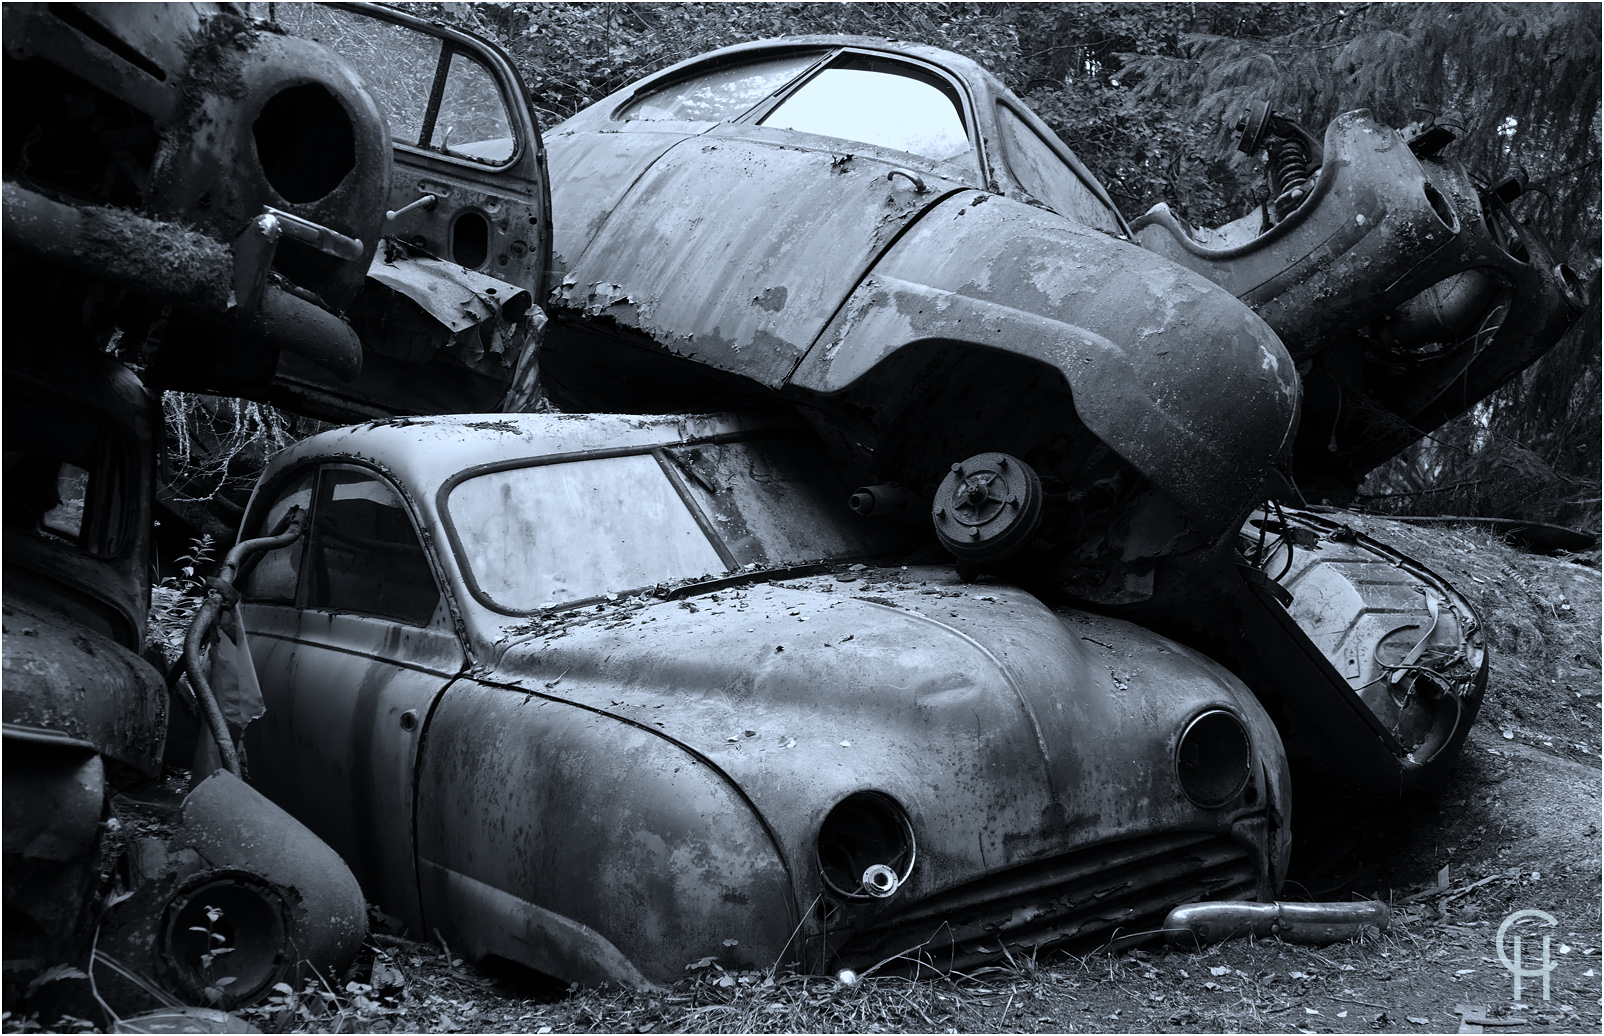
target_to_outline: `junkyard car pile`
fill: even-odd
[[[1503,208],[1509,187],[1480,189],[1426,132],[1408,139],[1357,114],[1334,122],[1324,142],[1257,108],[1243,121],[1246,144],[1271,148],[1276,202],[1238,226],[1197,232],[1157,209],[1131,228],[1071,151],[986,71],[956,55],[888,41],[814,37],[733,47],[660,72],[550,130],[551,201],[529,100],[504,55],[474,37],[380,7],[275,5],[276,25],[197,14],[195,30],[285,52],[278,68],[324,68],[322,95],[276,81],[217,95],[236,150],[165,138],[161,158],[205,156],[179,201],[133,179],[120,196],[24,176],[7,136],[6,235],[49,261],[49,291],[90,293],[109,314],[79,337],[169,321],[146,344],[148,385],[236,393],[366,423],[312,437],[273,459],[245,512],[235,586],[214,583],[214,616],[238,595],[265,711],[243,734],[249,776],[310,856],[333,849],[376,907],[478,959],[505,958],[568,981],[667,982],[707,956],[735,965],[866,966],[900,955],[946,967],[1051,945],[1152,935],[1177,903],[1275,897],[1285,879],[1302,788],[1334,781],[1373,797],[1438,787],[1475,718],[1488,664],[1476,615],[1449,584],[1329,516],[1278,506],[1290,479],[1345,485],[1532,361],[1576,318],[1575,279]],[[76,953],[126,884],[146,892],[122,911],[128,986],[195,1002],[228,988],[209,953],[211,890],[175,842],[127,847],[121,885],[98,879],[105,803],[126,811],[101,767],[158,774],[170,691],[140,658],[151,453],[144,387],[110,358],[12,367],[7,352],[7,998],[50,956]],[[152,85],[144,18],[57,4],[7,39],[7,70],[108,68],[99,117]],[[285,973],[283,922],[256,902],[299,901],[310,879],[273,873],[238,831],[194,848],[232,897],[221,945],[261,965],[217,1003],[248,1001]],[[160,245],[226,196],[229,211],[201,221],[227,305],[193,299],[135,262],[105,271],[35,228],[123,220]],[[96,363],[137,413],[97,439],[22,430],[105,426],[113,404],[12,428],[14,390],[41,406]],[[91,623],[128,677],[41,684],[43,629],[64,645]],[[12,878],[70,857],[77,886],[62,917],[38,916],[44,893]],[[71,854],[41,803],[78,802]],[[23,961],[9,925],[20,909],[40,930]],[[110,718],[97,741],[73,725],[83,708]],[[177,301],[153,318],[125,287]],[[328,160],[342,112],[352,161]],[[543,392],[571,413],[526,414]],[[1311,399],[1339,400],[1311,432]],[[213,695],[192,663],[197,709]],[[225,764],[236,735],[215,722]]]

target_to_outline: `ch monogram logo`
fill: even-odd
[[[1550,974],[1557,966],[1558,962],[1551,959],[1550,948],[1551,937],[1545,933],[1542,939],[1541,964],[1529,967],[1523,963],[1523,941],[1519,933],[1513,936],[1513,955],[1506,951],[1505,939],[1513,925],[1526,918],[1539,918],[1549,926],[1557,925],[1556,918],[1543,910],[1527,909],[1514,912],[1506,917],[1498,929],[1495,944],[1496,952],[1501,963],[1513,975],[1513,1000],[1520,1001],[1522,994],[1522,979],[1541,976],[1543,983],[1543,1000],[1550,1000]]]

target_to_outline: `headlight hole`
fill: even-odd
[[[1204,808],[1217,808],[1227,804],[1241,793],[1249,777],[1251,762],[1251,743],[1242,722],[1230,712],[1218,709],[1202,713],[1189,724],[1179,740],[1176,756],[1177,774],[1182,790],[1193,803]]]
[[[1449,203],[1431,182],[1426,181],[1423,186],[1424,193],[1428,203],[1436,216],[1448,229],[1452,233],[1458,233],[1460,227],[1457,215]]]
[[[916,853],[912,827],[901,807],[888,796],[877,792],[858,792],[846,797],[832,809],[821,826],[818,838],[818,860],[822,878],[827,887],[838,894],[853,899],[890,898],[911,875]]]
[[[309,83],[284,89],[272,97],[264,106],[253,127],[257,156],[268,183],[285,201],[298,204],[314,203],[332,193],[356,166],[355,137],[351,118],[337,99],[321,84]]]

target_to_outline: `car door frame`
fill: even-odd
[[[269,502],[309,468],[314,471],[307,537],[296,574],[293,633],[269,634],[291,646],[264,653],[287,672],[287,683],[264,673],[263,690],[283,699],[256,725],[257,767],[266,774],[265,790],[341,853],[371,900],[415,929],[421,924],[417,868],[417,767],[431,714],[443,694],[472,664],[474,655],[451,590],[452,582],[412,496],[382,467],[350,457],[319,457],[294,467],[273,480],[274,495],[258,494],[258,500]],[[324,473],[355,470],[387,487],[400,501],[441,596],[429,624],[415,627],[396,619],[308,606],[308,572],[314,556]],[[300,747],[305,738],[299,713],[317,710],[319,688],[308,685],[322,673],[340,675],[341,664],[361,674],[340,702],[323,713],[351,719],[344,727],[347,751],[321,754],[347,763],[348,783],[325,788],[330,795],[346,794],[327,811],[315,810],[306,792],[304,770],[318,761],[294,751],[290,778],[263,755]],[[433,663],[389,657],[386,653],[405,654],[410,629],[419,646],[439,652]],[[329,828],[344,806],[350,830]],[[337,736],[332,725],[321,725],[318,734],[327,745]],[[341,643],[341,637],[359,639],[366,633],[367,643]],[[251,517],[267,504],[252,500]],[[390,785],[385,789],[382,768],[389,769]],[[366,803],[354,801],[365,790]],[[266,739],[274,726],[277,740]]]

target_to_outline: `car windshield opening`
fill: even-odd
[[[896,61],[853,55],[818,73],[763,119],[762,125],[858,141],[946,162],[972,151],[956,89],[939,76]]]
[[[622,115],[623,119],[700,121],[729,121],[746,112],[817,60],[818,51],[728,67],[677,82],[631,105]]]
[[[904,541],[894,523],[861,518],[846,506],[847,495],[804,445],[786,439],[672,447],[661,452],[536,464],[490,472],[465,479],[449,492],[448,513],[462,565],[485,602],[501,611],[520,614],[665,584],[706,581],[747,570],[786,568],[805,563],[895,553]]]

